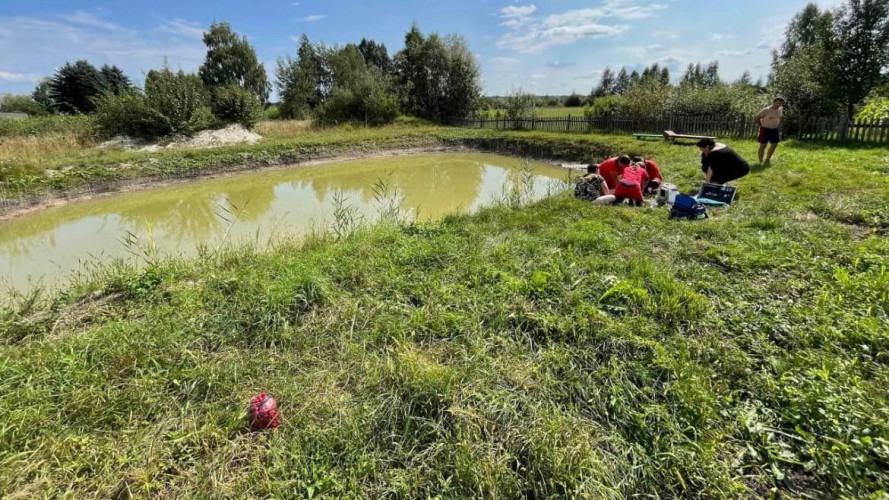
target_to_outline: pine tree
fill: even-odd
[[[665,66],[661,71],[660,78],[660,82],[664,85],[670,85],[671,77],[670,73],[669,68]]]
[[[79,60],[73,64],[67,63],[55,73],[49,84],[49,96],[60,112],[69,114],[92,113],[95,109],[94,99],[108,90],[107,84],[99,70],[85,60]]]
[[[594,88],[591,94],[591,97],[595,98],[613,95],[616,82],[614,74],[610,67],[606,67],[603,72],[598,86]]]
[[[615,85],[614,93],[620,95],[627,93],[631,88],[632,84],[629,73],[626,68],[627,67],[622,67],[620,71],[616,80]]]
[[[108,90],[114,94],[119,95],[124,92],[131,91],[133,87],[131,80],[127,77],[121,69],[116,66],[111,66],[105,65],[101,68],[100,72],[105,81]]]

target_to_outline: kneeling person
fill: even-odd
[[[707,183],[722,185],[741,178],[749,174],[750,170],[749,163],[731,148],[724,144],[718,143],[711,139],[703,139],[696,144],[702,154],[702,170],[705,174]]]
[[[644,198],[643,193],[649,182],[648,174],[643,164],[631,164],[625,168],[620,176],[619,183],[614,193],[616,198],[615,204],[621,204],[626,200],[630,200],[631,204],[637,206],[642,206],[644,202]]]
[[[649,183],[645,190],[646,193],[652,193],[657,192],[663,182],[662,174],[657,163],[651,160],[645,160],[644,158],[636,156],[632,160],[633,163],[643,164],[649,179]]]
[[[613,201],[613,197],[609,196],[610,192],[606,180],[599,173],[599,167],[595,164],[590,164],[587,168],[587,174],[577,180],[575,187],[575,196],[579,198],[588,200],[598,204],[609,203]]]

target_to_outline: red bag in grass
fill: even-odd
[[[252,398],[248,412],[250,420],[251,428],[255,431],[274,429],[279,426],[280,420],[275,399],[269,396],[265,393]]]

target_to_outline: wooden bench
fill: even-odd
[[[715,140],[719,137],[701,136],[678,134],[672,131],[668,130],[663,132],[663,138],[675,144],[677,140],[681,139],[694,140],[710,139]]]
[[[656,134],[638,133],[634,133],[632,134],[636,139],[640,140],[644,140],[652,138],[656,138],[658,139],[662,138],[662,134]]]

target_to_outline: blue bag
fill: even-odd
[[[670,219],[677,219],[698,220],[710,218],[705,206],[692,197],[684,194],[678,194],[675,199],[672,207],[670,211]]]

